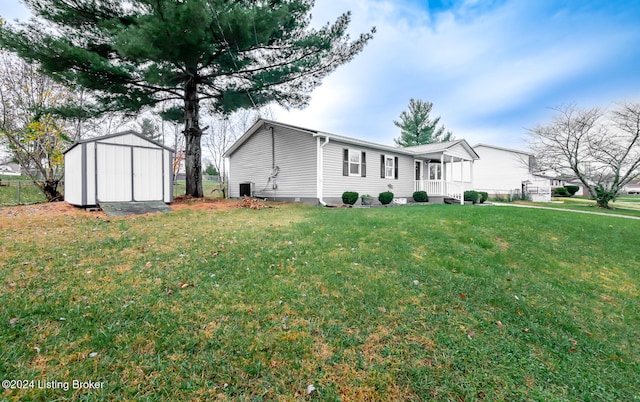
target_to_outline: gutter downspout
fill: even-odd
[[[323,156],[323,149],[325,145],[329,142],[329,137],[327,136],[324,137],[324,142],[321,143],[320,134],[313,134],[317,139],[317,184],[316,182],[317,190],[317,195],[318,201],[321,205],[326,207],[327,203],[323,199],[324,174],[323,169],[324,169]]]

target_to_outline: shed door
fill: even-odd
[[[163,171],[162,150],[158,149],[142,148],[133,148],[133,192],[135,201],[159,201],[163,200]]]
[[[101,143],[96,143],[96,162],[97,202],[159,201],[163,201],[163,177],[162,150],[158,149],[126,146]]]
[[[96,146],[96,172],[97,202],[109,202],[132,201],[132,148],[125,146],[97,143]]]

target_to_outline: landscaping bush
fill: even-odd
[[[428,196],[426,192],[427,191],[417,191],[413,193],[413,198],[415,202],[427,202],[428,200]]]
[[[480,196],[480,203],[483,203],[488,200],[488,192],[478,192],[478,193]]]
[[[568,192],[566,188],[562,187],[552,188],[552,196],[557,197],[570,197],[570,193]]]
[[[378,201],[379,200],[381,204],[386,205],[392,202],[393,200],[394,195],[393,193],[389,191],[384,191],[386,192],[381,192],[378,197]]]
[[[469,190],[464,192],[464,201],[471,201],[475,204],[477,203],[480,198],[480,194],[477,192],[473,190]]]
[[[566,185],[564,187],[570,195],[570,196],[574,196],[580,188],[579,186],[575,185]]]
[[[342,200],[344,204],[353,205],[358,200],[359,194],[360,193],[356,192],[347,191],[342,194]]]

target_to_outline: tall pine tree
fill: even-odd
[[[17,52],[23,59],[40,61],[43,72],[66,84],[78,85],[94,92],[96,100],[94,112],[119,111],[133,112],[167,101],[180,101],[183,111],[186,146],[187,194],[202,197],[200,107],[204,102],[216,113],[229,113],[240,108],[254,108],[274,101],[286,107],[302,107],[308,102],[309,94],[326,75],[358,54],[372,37],[374,29],[352,41],[346,32],[350,19],[350,13],[343,14],[332,24],[327,24],[318,30],[309,27],[314,0],[24,0],[37,19],[15,26],[4,23],[0,29],[0,47]]]
[[[454,139],[452,132],[448,131],[445,133],[444,126],[437,127],[440,121],[440,117],[431,120],[430,115],[433,105],[431,102],[426,102],[419,100],[411,99],[409,105],[408,111],[403,111],[400,116],[400,121],[394,121],[394,124],[401,129],[401,133],[400,137],[394,140],[397,145],[403,147],[407,147],[432,143],[436,143],[450,141]]]

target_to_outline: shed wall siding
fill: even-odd
[[[477,190],[491,193],[508,191],[516,189],[521,189],[522,182],[531,179],[528,164],[528,155],[483,146],[474,148],[480,159],[475,162],[474,169],[474,186]]]
[[[77,146],[65,155],[64,178],[65,176],[64,197],[65,201],[74,205],[82,205],[82,195],[84,190],[82,184],[82,146]]]
[[[102,139],[98,141],[101,143],[115,144],[124,145],[128,145],[132,146],[145,147],[158,148],[158,146],[151,142],[132,134],[124,134],[118,136]]]
[[[230,175],[229,180],[229,193],[231,197],[239,197],[239,189],[240,183],[253,182],[256,196],[272,198],[316,198],[316,140],[311,134],[290,129],[274,126],[275,152],[272,164],[272,145],[271,132],[268,126],[264,126],[243,143],[229,158]],[[274,180],[269,182],[273,164],[279,167],[278,173]],[[277,185],[277,189],[272,189],[274,181]]]
[[[163,178],[164,182],[163,189],[164,192],[163,197],[164,201],[170,203],[174,201],[173,196],[173,153],[170,151],[165,149],[162,154],[164,159],[162,160],[163,166]]]
[[[329,199],[340,198],[344,191],[355,191],[361,194],[368,194],[376,198],[380,192],[389,191],[388,185],[393,185],[392,191],[395,197],[411,197],[413,193],[414,177],[414,158],[410,156],[381,151],[370,148],[346,144],[334,141],[330,141],[324,148],[324,186],[323,197]],[[366,152],[366,177],[352,176],[343,176],[343,149],[350,149]],[[383,155],[398,156],[398,179],[381,179],[381,156]]]
[[[86,167],[87,168],[86,175],[87,180],[86,183],[87,185],[85,190],[87,197],[86,201],[86,205],[97,205],[96,196],[96,142],[91,142],[86,144],[85,143]]]

